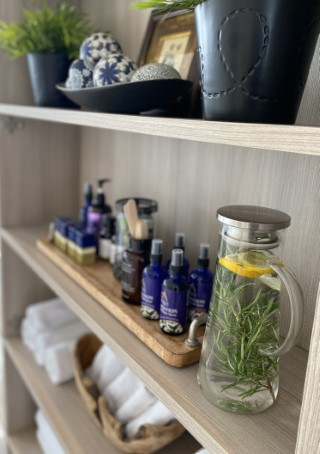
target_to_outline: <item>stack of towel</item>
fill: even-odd
[[[36,432],[36,436],[40,446],[44,454],[66,454],[60,443],[56,435],[52,429],[48,421],[42,412],[42,411],[38,410],[35,416],[35,420],[37,428]]]
[[[33,352],[36,361],[40,366],[44,366],[52,383],[57,384],[63,383],[73,378],[73,355],[77,339],[89,330],[64,303],[61,299],[55,298],[45,301],[30,305],[26,310],[26,314],[21,326],[21,335],[23,343]]]
[[[116,357],[112,352],[105,344],[99,350],[93,360],[92,364],[86,371],[87,374],[97,386],[102,395],[107,399],[109,408],[112,414],[121,422],[125,425],[125,432],[128,439],[136,437],[139,431],[140,427],[146,424],[165,425],[175,418],[164,405],[151,394],[138,377]]]

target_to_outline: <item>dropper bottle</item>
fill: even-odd
[[[209,244],[200,243],[200,245],[197,266],[190,274],[189,283],[188,310],[188,317],[190,321],[202,314],[208,312],[211,296],[214,278],[214,274],[209,269],[209,248],[210,248]]]
[[[175,249],[179,249],[183,251],[184,253],[185,249],[185,234],[183,233],[176,233],[175,236],[175,242],[173,247],[173,251]],[[184,277],[188,280],[188,277],[190,265],[189,261],[184,254],[183,259],[183,273]],[[167,266],[168,266],[169,274],[170,274],[171,259],[170,261],[169,259]]]
[[[159,239],[152,240],[150,261],[150,265],[144,268],[142,279],[141,308],[141,313],[143,317],[152,320],[159,320],[160,306],[162,283],[168,276],[166,267],[162,263],[163,245],[163,241]]]
[[[187,318],[187,310],[188,284],[183,274],[184,266],[184,253],[182,249],[174,249],[172,252],[171,265],[169,271],[169,278],[164,281],[162,286],[160,310],[160,329],[166,334],[175,335],[183,333],[186,328]]]

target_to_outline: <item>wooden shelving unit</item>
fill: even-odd
[[[320,365],[320,293],[319,289],[320,249],[319,173],[320,169],[320,45],[319,41],[298,117],[299,126],[213,122],[199,120],[106,114],[74,110],[33,107],[28,72],[23,58],[11,63],[1,59],[0,84],[0,210],[2,265],[1,323],[0,332],[5,341],[5,380],[6,386],[5,421],[10,449],[13,454],[39,454],[33,426],[35,403],[42,407],[68,454],[111,454],[116,453],[90,418],[72,383],[54,388],[19,340],[20,322],[29,304],[57,295],[128,365],[181,422],[189,433],[172,445],[162,450],[162,454],[194,454],[200,444],[212,454],[319,454],[320,438]],[[214,213],[221,206],[235,204],[261,205],[287,212],[293,218],[283,249],[283,260],[298,277],[305,295],[305,318],[298,346],[281,359],[280,393],[276,402],[268,411],[252,416],[239,416],[222,411],[207,402],[197,384],[197,365],[179,369],[168,366],[87,293],[36,249],[36,239],[46,233],[48,224],[57,215],[77,216],[84,182],[107,176],[113,180],[107,191],[108,204],[114,205],[118,198],[133,196],[149,197],[158,201],[157,236],[163,239],[167,256],[176,231],[186,232],[188,257],[194,265],[200,241],[210,243],[213,263],[219,235]],[[102,9],[100,0],[74,0],[91,18],[96,28],[112,31],[129,57],[134,58],[138,55],[149,18],[148,13],[134,11],[127,0],[104,0]],[[7,22],[21,18],[21,0],[0,0],[0,17]],[[290,314],[284,298],[281,309],[281,335],[286,335],[290,322]]]
[[[180,139],[191,141],[250,148],[254,149],[278,151],[319,156],[320,152],[319,146],[320,138],[320,130],[316,127],[236,123],[216,122],[211,122],[200,120],[179,119],[107,114],[73,110],[42,108],[25,106],[0,104],[0,114],[28,119],[46,121],[79,126],[84,126],[124,132],[130,132],[162,137]]]
[[[214,452],[223,452],[227,449],[238,454],[246,454],[252,451],[253,447],[260,453],[288,454],[294,451],[302,397],[304,379],[308,355],[300,348],[294,348],[290,354],[285,356],[281,362],[281,388],[277,402],[269,411],[255,416],[241,416],[231,415],[212,406],[202,395],[196,380],[197,366],[179,369],[168,366],[138,340],[120,323],[40,252],[36,249],[36,239],[43,236],[46,231],[44,227],[29,227],[31,228],[2,230],[2,239],[55,293],[61,297],[78,316],[134,370],[157,397],[162,400],[189,431],[195,437]],[[28,378],[25,365],[21,363],[25,350],[17,341],[8,341],[9,353],[21,359],[16,363]],[[59,392],[53,387],[52,392]],[[31,360],[27,361],[29,368]]]
[[[77,390],[74,382],[59,386],[52,385],[47,377],[46,372],[35,363],[32,355],[22,343],[19,338],[6,339],[6,349],[21,374],[35,401],[45,414],[60,440],[62,445],[67,453],[80,453],[86,454],[90,452],[106,452],[110,454],[120,454],[120,451],[110,444],[87,410]],[[191,436],[187,433],[164,451],[160,451],[160,454],[173,454],[177,452],[193,453],[199,446]],[[19,444],[21,448],[27,440],[31,450],[36,443],[31,429],[11,437],[11,443],[16,446],[16,450],[22,454],[23,450],[19,450]]]

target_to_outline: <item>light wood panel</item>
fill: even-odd
[[[121,452],[112,445],[103,434],[102,430],[97,426],[85,406],[79,394],[73,381],[60,386],[56,386],[50,383],[45,371],[37,366],[32,355],[23,345],[20,339],[6,339],[6,347],[27,385],[34,398],[46,416],[52,427],[67,453],[74,454],[86,454],[90,453],[101,454],[105,453],[112,454],[121,454]],[[187,454],[193,454],[199,447],[198,443],[186,432],[175,442],[159,451],[159,454],[175,454],[179,452]]]
[[[5,414],[4,427],[5,431],[8,436],[14,433],[19,432],[29,427],[33,424],[34,416],[36,408],[34,403],[21,377],[7,352],[5,352]]]
[[[107,189],[109,200],[113,203],[119,198],[129,196],[146,196],[159,201],[159,212],[157,216],[157,236],[163,238],[165,247],[165,258],[168,258],[174,239],[174,232],[181,231],[186,233],[186,252],[194,267],[200,242],[209,242],[211,246],[211,257],[213,266],[219,241],[218,224],[215,218],[216,210],[221,206],[232,204],[249,204],[265,206],[286,211],[292,218],[292,224],[285,234],[285,244],[281,254],[286,263],[298,277],[305,295],[305,320],[299,343],[303,348],[308,348],[313,321],[314,308],[319,280],[320,256],[315,251],[320,251],[320,239],[317,233],[320,222],[320,213],[318,209],[320,189],[319,177],[320,173],[320,159],[315,157],[298,156],[268,151],[261,152],[231,147],[225,147],[160,138],[151,139],[143,136],[104,131],[84,130],[82,136],[82,158],[81,181],[94,181],[97,176],[109,176],[113,181]],[[286,332],[288,325],[287,305],[284,303],[282,311],[282,334]]]
[[[320,383],[319,379],[320,373],[319,359],[320,355],[320,285],[315,316],[315,321],[312,334],[308,365],[305,384],[302,409],[298,435],[296,454],[318,454],[320,450]]]
[[[8,436],[8,441],[12,454],[42,454],[42,451],[37,441],[35,433],[36,429],[35,425],[30,427],[24,430],[15,434],[12,434],[9,438]]]
[[[252,453],[267,454],[290,454],[294,453],[307,359],[307,354],[301,348],[295,348],[288,354],[281,358],[280,391],[277,402],[271,409],[258,415],[250,416],[233,415],[215,407],[204,398],[197,384],[197,366],[192,366],[182,369],[173,368],[167,365],[137,339],[119,322],[106,311],[93,299],[37,250],[34,243],[44,230],[40,228],[2,230],[3,240],[50,286],[87,325],[94,332],[137,374],[146,385],[172,412],[195,438],[213,454],[221,453],[244,454]]]
[[[249,148],[263,150],[283,151],[293,153],[319,156],[320,129],[318,127],[283,125],[215,122],[200,120],[135,116],[97,113],[65,109],[59,109],[41,108],[17,105],[0,104],[0,114],[72,125],[87,126],[102,129],[109,129],[118,131],[139,133],[159,137],[182,139],[190,142],[200,142]],[[60,149],[62,143],[68,149],[73,147],[77,148],[76,144],[68,143],[64,132],[61,138],[60,129],[52,129],[58,144],[54,141],[56,151]],[[35,128],[37,135],[29,130],[28,134],[34,138],[44,136],[50,143],[50,139],[45,132],[38,133],[46,127],[38,123]],[[95,148],[95,143],[91,143],[91,150]],[[159,152],[159,148],[155,145],[154,150]],[[33,147],[28,147],[29,152]],[[62,137],[64,141],[59,143]]]

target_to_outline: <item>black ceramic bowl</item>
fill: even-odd
[[[75,103],[82,107],[95,111],[109,113],[136,114],[154,109],[167,107],[180,97],[185,95],[190,92],[193,85],[191,81],[176,79],[161,79],[157,80],[152,80],[115,84],[103,87],[97,87],[78,89],[74,89],[66,88],[63,83],[56,86],[66,96]]]

